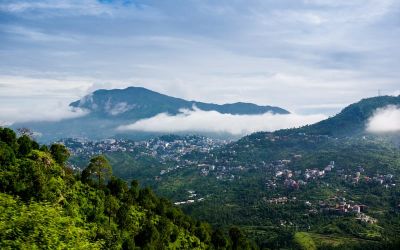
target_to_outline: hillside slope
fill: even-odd
[[[336,137],[340,137],[358,135],[367,133],[365,131],[368,120],[377,109],[387,107],[385,106],[391,105],[400,106],[400,96],[380,96],[371,98],[364,99],[345,108],[338,114],[332,117],[312,125],[307,126],[294,130],[283,130],[281,134],[293,132],[299,132],[317,135],[327,135]]]
[[[190,218],[166,199],[157,197],[150,188],[140,188],[137,181],[132,181],[130,186],[125,182],[113,176],[111,168],[103,156],[92,157],[89,165],[80,173],[75,172],[65,164],[70,154],[62,144],[53,144],[50,148],[38,144],[25,135],[19,137],[10,129],[0,127],[0,249],[7,249],[195,249],[226,248],[233,244],[239,244],[246,249],[253,249],[246,239],[229,239],[224,231],[212,229],[210,225]]]

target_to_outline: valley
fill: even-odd
[[[169,199],[186,212],[198,219],[207,221],[215,226],[227,227],[232,224],[239,225],[260,247],[290,245],[293,238],[270,238],[285,231],[290,236],[298,232],[309,232],[314,238],[325,237],[332,234],[360,244],[370,241],[376,244],[380,242],[396,238],[400,206],[399,194],[400,158],[400,150],[388,141],[372,136],[345,138],[339,138],[323,135],[309,135],[297,132],[290,135],[281,135],[273,133],[257,133],[233,142],[214,140],[209,138],[193,136],[168,136],[140,142],[110,140],[93,144],[92,150],[87,147],[85,152],[104,153],[112,165],[117,176],[126,180],[138,179],[143,186],[150,186],[156,193]],[[64,142],[75,153],[70,162],[75,166],[85,165],[83,149],[70,140]],[[99,144],[103,145],[103,149],[99,149]]]
[[[45,250],[375,250],[400,250],[400,21],[400,0],[335,1],[331,0],[242,0],[228,1],[196,0],[0,0],[0,249]]]
[[[301,248],[312,249],[356,249],[363,248],[380,249],[393,248],[398,242],[400,219],[400,150],[396,142],[397,134],[376,134],[368,132],[365,128],[371,114],[378,108],[377,103],[385,105],[397,105],[400,97],[374,97],[351,105],[335,116],[315,124],[303,127],[272,132],[257,132],[235,140],[195,135],[165,135],[139,140],[116,137],[94,140],[81,137],[61,139],[55,142],[68,150],[70,156],[67,163],[68,169],[83,182],[93,186],[93,179],[86,177],[94,158],[105,156],[104,161],[109,162],[113,176],[108,181],[107,188],[114,188],[113,185],[140,185],[143,191],[152,190],[164,201],[169,200],[170,209],[180,209],[196,220],[207,222],[212,227],[225,232],[238,230],[245,237],[243,243],[263,249]],[[30,133],[30,129],[19,129],[20,133]],[[42,145],[43,151],[48,150]],[[33,157],[29,154],[23,157]]]

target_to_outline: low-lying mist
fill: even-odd
[[[204,111],[196,108],[193,110],[182,110],[178,115],[170,115],[166,113],[162,113],[150,118],[140,120],[132,124],[118,127],[118,131],[136,131],[155,132],[168,133],[191,132],[216,133],[228,133],[234,135],[244,135],[259,131],[273,131],[281,129],[292,128],[314,123],[326,118],[326,116],[319,114],[315,115],[279,114],[266,113],[261,115],[240,115],[224,114],[214,111]]]
[[[367,130],[368,132],[377,133],[387,133],[400,132],[400,106],[390,105],[383,108],[377,109],[373,115],[368,121],[367,126]]]

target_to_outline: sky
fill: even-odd
[[[333,115],[348,104],[379,94],[400,95],[400,48],[400,0],[183,0],[153,1],[139,0],[135,1],[58,0],[12,1],[0,0],[0,121],[7,123],[39,117],[50,120],[73,117],[78,114],[67,111],[68,104],[99,88],[122,88],[130,86],[141,86],[166,94],[190,100],[219,103],[229,103],[241,101],[265,105],[279,106],[301,115]]]

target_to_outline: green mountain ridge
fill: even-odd
[[[381,96],[377,97],[367,98],[356,103],[349,105],[336,115],[327,119],[314,124],[295,129],[291,129],[276,131],[275,133],[279,135],[294,133],[304,133],[318,135],[326,135],[336,137],[342,137],[368,134],[366,127],[369,118],[371,118],[376,110],[380,108],[384,108],[390,105],[400,106],[400,96]]]
[[[167,113],[173,115],[179,114],[181,109],[185,109],[192,110],[194,106],[205,111],[216,111],[223,114],[243,115],[260,114],[270,112],[276,114],[288,114],[288,111],[278,107],[268,106],[260,106],[250,103],[237,102],[237,103],[218,105],[220,104],[207,103],[194,101],[190,101],[165,95],[140,87],[129,87],[125,89],[116,89],[108,90],[100,89],[81,99],[70,104],[71,107],[82,108],[90,111],[90,115],[101,117],[111,117],[114,119],[141,119],[151,117],[160,113]]]

